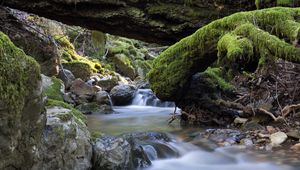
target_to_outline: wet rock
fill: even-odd
[[[79,79],[76,79],[72,84],[70,88],[70,91],[75,94],[79,96],[82,95],[94,95],[97,91],[97,89],[93,88],[94,87],[87,84],[83,81]]]
[[[297,130],[292,130],[288,132],[287,135],[289,137],[294,138],[299,140],[300,138],[300,132]]]
[[[120,85],[116,86],[111,90],[110,95],[114,105],[125,105],[130,104],[133,98],[136,91],[136,90],[135,86],[129,85]]]
[[[284,142],[285,142],[288,136],[283,132],[277,132],[275,133],[270,135],[271,145],[274,146],[278,146]]]
[[[75,79],[75,77],[71,71],[66,69],[61,70],[59,71],[59,75],[58,75],[61,80],[63,81],[66,88],[66,89],[71,88],[69,87],[73,84],[72,83]]]
[[[41,149],[41,154],[39,158],[38,164],[35,165],[34,169],[68,169],[85,170],[91,168],[92,146],[90,142],[90,135],[85,124],[81,122],[78,118],[74,116],[72,110],[61,107],[51,107],[47,109],[47,121],[46,125],[44,129]]]
[[[106,76],[108,77],[104,77],[98,80],[96,84],[102,88],[104,90],[108,92],[110,92],[113,87],[118,85],[118,78],[114,76],[115,77],[111,76]]]
[[[117,137],[102,137],[104,138],[100,138],[96,139],[94,146],[93,153],[93,169],[96,170],[104,170],[102,169],[111,170],[128,170],[133,169],[131,163],[130,165],[131,148],[130,144],[123,138]]]
[[[245,138],[241,140],[241,144],[242,144],[246,146],[252,146],[253,144],[253,143],[252,139],[248,138]]]
[[[294,145],[290,148],[293,150],[300,151],[300,143],[298,143]]]
[[[108,93],[105,91],[100,91],[96,93],[95,100],[94,100],[100,107],[104,113],[109,113],[113,112],[112,106],[112,102],[110,97]]]
[[[258,123],[254,121],[249,121],[251,122],[247,122],[243,125],[242,129],[248,131],[260,130],[264,130],[265,128],[261,125]]]
[[[77,106],[76,105],[76,109],[77,109],[83,113],[84,114],[97,114],[102,113],[102,111],[100,107],[97,103],[91,102],[93,103],[84,103]]]

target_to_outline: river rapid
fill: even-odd
[[[250,152],[246,152],[245,148],[240,146],[235,146],[216,148],[212,149],[193,144],[185,141],[183,136],[187,136],[195,130],[200,131],[205,129],[188,129],[181,127],[179,121],[175,120],[172,124],[168,124],[168,120],[174,111],[174,104],[167,102],[162,102],[155,98],[151,90],[139,90],[131,106],[119,106],[114,107],[115,114],[99,115],[88,115],[88,127],[91,132],[99,132],[111,135],[120,135],[125,133],[142,132],[161,132],[166,133],[173,139],[167,145],[179,154],[175,156],[171,155],[163,159],[156,159],[155,157],[156,151],[150,146],[145,147],[147,154],[154,158],[151,160],[152,164],[147,170],[228,170],[295,170],[299,168],[277,163],[271,159],[260,159]]]

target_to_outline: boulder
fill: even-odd
[[[111,90],[110,95],[112,99],[114,105],[125,105],[130,104],[130,103],[132,100],[136,91],[136,87],[132,85],[119,85],[117,86],[116,86]]]
[[[93,169],[96,170],[128,170],[133,169],[131,164],[130,166],[131,148],[131,147],[129,143],[123,138],[109,137],[102,137],[104,138],[100,138],[96,139],[94,146],[93,152]]]
[[[134,80],[137,74],[136,73],[135,69],[132,64],[132,62],[129,57],[128,57],[124,54],[115,54],[117,55],[113,56],[112,61],[114,64],[116,68],[117,72],[118,72],[124,76],[128,77],[133,80]]]
[[[76,108],[84,114],[98,114],[105,113],[103,114],[111,113],[113,111],[111,105],[103,104],[101,105],[97,103],[93,102],[89,103],[84,103],[77,106]]]
[[[47,120],[46,125],[43,132],[43,136],[42,145],[40,149],[41,153],[38,163],[34,167],[33,169],[67,169],[82,170],[86,170],[91,168],[92,149],[90,134],[85,124],[77,117],[75,115],[71,109],[58,106],[51,106],[47,108]]]
[[[92,86],[91,86],[87,84],[83,81],[80,79],[76,79],[72,84],[70,88],[70,91],[75,94],[79,96],[82,95],[94,95],[97,91],[97,89]]]
[[[62,69],[64,70],[60,70],[59,73],[59,78],[63,81],[66,88],[67,90],[71,85],[72,83],[75,79],[75,77],[71,71],[66,69]]]
[[[0,70],[0,118],[0,169],[31,169],[34,163],[35,165],[36,155],[40,154],[39,150],[37,149],[40,144],[43,126],[45,124],[43,111],[42,92],[42,86],[40,72],[40,68],[38,64],[35,60],[28,56],[20,49],[15,46],[6,35],[0,32],[0,61],[1,65]]]
[[[104,90],[108,92],[112,90],[111,89],[115,86],[118,85],[118,78],[114,76],[105,76],[107,77],[100,78],[97,82],[96,84],[102,88]]]
[[[99,91],[98,93],[97,91],[95,98],[95,102],[100,106],[101,110],[105,113],[109,113],[113,112],[112,106],[112,102],[110,96],[108,95],[110,94],[105,91]]]

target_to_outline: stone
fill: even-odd
[[[46,125],[44,129],[42,143],[40,150],[41,154],[38,159],[38,163],[34,165],[34,169],[65,169],[86,170],[91,169],[92,149],[90,134],[85,124],[79,121],[79,119],[74,116],[72,110],[65,108],[57,106],[52,106],[47,108],[46,112],[47,114],[47,120]]]
[[[249,131],[260,130],[264,130],[265,128],[261,125],[258,123],[254,121],[249,121],[251,122],[247,122],[243,125],[242,129]]]
[[[234,123],[237,124],[243,124],[247,122],[249,120],[245,118],[236,117],[238,118],[235,118]]]
[[[106,104],[107,105],[112,105],[112,102],[108,92],[104,91],[100,91],[96,93],[95,98],[95,102],[100,105]]]
[[[282,144],[284,142],[285,142],[288,137],[284,132],[277,132],[275,133],[270,135],[271,145],[274,146],[278,146]]]
[[[109,170],[127,170],[132,169],[131,164],[130,166],[131,147],[129,143],[123,138],[117,137],[104,137],[96,139],[94,146],[93,155],[93,169],[96,170],[100,170],[104,169]]]
[[[71,92],[67,92],[69,93],[65,93],[63,97],[64,101],[70,104],[75,104],[75,102],[73,98],[73,96]]]
[[[84,114],[94,114],[107,113],[105,109],[107,108],[101,106],[94,102],[91,103],[84,103],[77,106],[76,105],[76,109],[77,109],[83,113]]]
[[[79,96],[82,95],[93,95],[97,92],[95,88],[92,88],[94,87],[87,84],[83,81],[80,79],[76,79],[72,84],[70,88],[70,91],[75,94]]]
[[[1,65],[0,70],[0,131],[0,169],[31,169],[32,165],[36,163],[36,155],[41,154],[37,148],[39,147],[42,135],[42,131],[45,124],[45,119],[43,111],[42,88],[42,84],[39,65],[34,59],[27,55],[20,49],[16,47],[4,33],[0,32],[0,61]]]
[[[278,131],[272,126],[266,126],[266,130],[271,134],[276,133]]]
[[[287,135],[289,137],[294,138],[299,140],[300,138],[300,132],[297,130],[292,130],[288,132]]]
[[[110,92],[113,87],[117,85],[118,85],[118,81],[117,77],[109,76],[105,77],[104,77],[99,80],[98,80],[96,84],[102,88],[104,90],[108,92]]]
[[[132,80],[134,80],[137,75],[136,72],[135,68],[133,67],[131,59],[124,54],[120,53],[121,54],[117,54],[112,57],[112,61],[114,64],[116,68],[117,72],[124,76],[128,77]]]
[[[253,143],[252,139],[248,138],[245,138],[241,140],[241,143],[246,146],[252,146],[253,144]]]
[[[298,143],[294,145],[290,148],[293,150],[300,151],[300,143]]]
[[[71,88],[69,87],[73,84],[72,83],[75,79],[75,77],[71,71],[66,69],[62,69],[64,70],[60,70],[59,73],[58,77],[63,81],[66,88],[66,89]]]
[[[133,98],[136,91],[136,87],[132,85],[119,85],[117,86],[116,86],[111,90],[110,95],[114,105],[125,105],[130,104]]]

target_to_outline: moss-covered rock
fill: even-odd
[[[45,87],[43,87],[43,95],[48,97],[48,99],[59,100],[57,101],[62,101],[64,100],[63,97],[64,86],[62,81],[61,80],[54,77],[53,76],[50,80],[49,84],[45,85]],[[46,84],[46,77],[43,77],[43,84]]]
[[[57,106],[58,107],[62,107],[68,109],[72,110],[71,111],[70,113],[72,114],[77,122],[78,123],[82,125],[85,125],[87,120],[86,116],[84,115],[79,111],[73,107],[73,106],[62,101],[55,100],[51,99],[47,99],[49,100],[46,103],[46,107],[49,108]]]
[[[80,56],[75,50],[75,48],[73,45],[66,36],[62,35],[57,35],[56,34],[55,39],[59,44],[61,48],[62,53],[61,58],[62,56],[62,62],[64,67],[72,72],[76,78],[81,78],[82,80],[86,80],[94,73],[103,73],[104,71],[99,61],[95,59],[91,59],[87,57]]]
[[[43,107],[41,92],[41,83],[40,68],[37,62],[32,58],[28,56],[20,49],[15,46],[6,35],[0,32],[0,110],[0,136],[1,140],[0,151],[0,169],[6,169],[12,167],[19,169],[30,169],[34,163],[36,151],[32,148],[36,148],[39,144],[44,123],[42,116],[41,118]]]
[[[124,54],[116,54],[112,59],[113,62],[115,66],[117,72],[118,72],[124,76],[128,77],[133,80],[136,76],[136,72],[134,67],[132,65],[132,61]]]
[[[253,59],[248,61],[260,61],[260,64],[264,64],[269,63],[276,58],[280,58],[294,62],[300,62],[300,49],[290,42],[297,39],[298,33],[298,21],[297,19],[300,15],[300,8],[288,8],[278,7],[268,9],[237,13],[219,20],[217,20],[201,28],[190,36],[183,39],[166,50],[154,61],[153,68],[149,74],[149,78],[152,88],[159,98],[166,100],[179,100],[191,78],[195,73],[205,71],[210,65],[218,60],[226,58],[227,62],[235,62],[237,58],[241,58],[246,61],[244,58],[253,56]],[[228,44],[222,43],[226,39]]]

